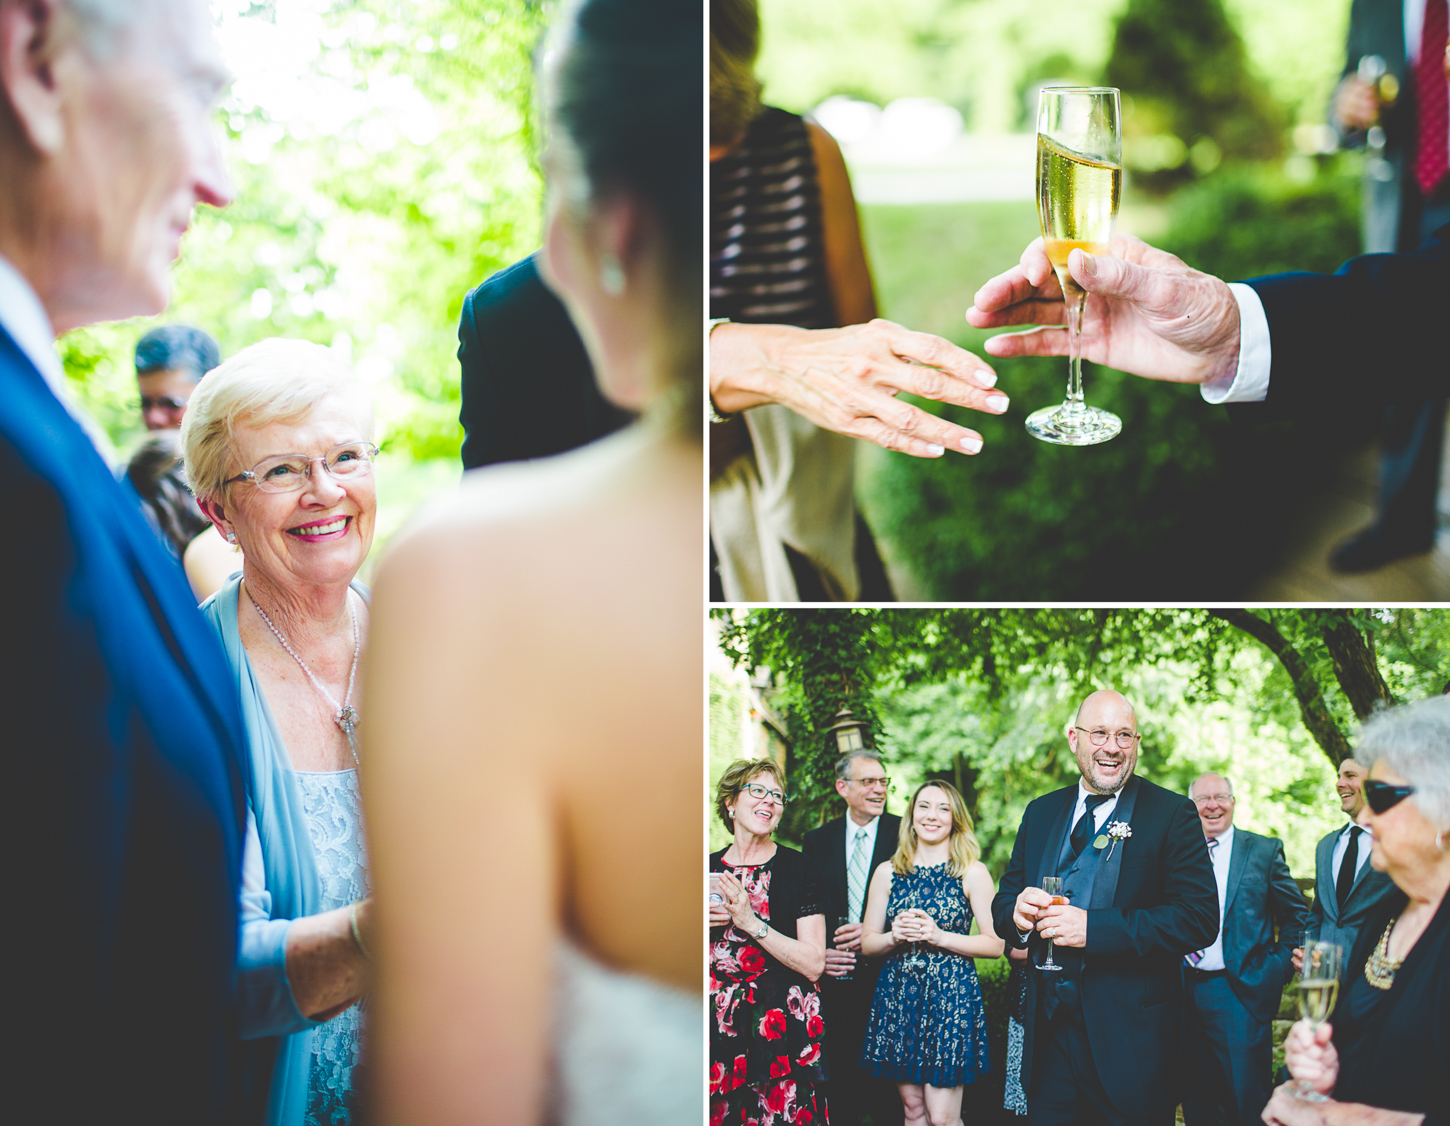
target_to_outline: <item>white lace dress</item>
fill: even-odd
[[[550,1120],[553,1126],[697,1126],[705,1120],[704,998],[643,977],[607,968],[563,940],[556,953],[555,1054]]]
[[[352,769],[334,772],[296,772],[316,860],[320,894],[319,914],[367,897],[370,891],[357,771]],[[305,1126],[351,1126],[355,1096],[353,1076],[361,1057],[362,1003],[314,1028]]]

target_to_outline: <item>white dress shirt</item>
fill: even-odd
[[[1336,886],[1350,836],[1350,830],[1355,826],[1353,822],[1345,826],[1336,840],[1331,858],[1332,881]],[[1371,850],[1371,839],[1368,833],[1361,828],[1357,853],[1356,876],[1368,860]]]
[[[1095,793],[1088,789],[1080,778],[1078,785],[1078,795],[1068,832],[1070,836],[1085,811],[1087,797]],[[1114,810],[1118,801],[1118,793],[1114,793],[1108,799],[1097,806],[1094,810],[1094,830],[1101,829],[1112,810]]]
[[[4,256],[0,254],[0,324],[40,373],[56,397],[86,433],[108,465],[116,462],[114,448],[105,432],[79,405],[67,384],[64,370],[56,351],[54,337],[48,316],[30,284]]]
[[[1212,864],[1218,895],[1219,917],[1219,927],[1213,943],[1204,949],[1203,957],[1194,968],[1207,972],[1225,969],[1222,938],[1229,869],[1235,830],[1231,825],[1218,839],[1218,847],[1212,850]]]

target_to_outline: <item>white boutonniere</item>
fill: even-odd
[[[1103,830],[1093,842],[1095,848],[1100,849],[1109,845],[1109,850],[1104,860],[1110,859],[1117,843],[1131,837],[1132,833],[1131,827],[1125,822],[1115,820],[1108,823]]]

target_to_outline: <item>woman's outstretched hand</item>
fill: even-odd
[[[1068,261],[1071,274],[1089,294],[1082,332],[1083,356],[1092,362],[1152,379],[1199,384],[1232,378],[1238,367],[1240,331],[1238,304],[1224,281],[1186,266],[1181,260],[1131,236],[1113,236],[1108,255],[1092,255],[1075,248]],[[998,335],[987,341],[985,350],[997,357],[1068,354],[1067,316],[1059,282],[1039,237],[1027,246],[1018,265],[981,286],[965,316],[969,324],[980,329],[1029,324],[1043,326],[1027,332]]]
[[[879,319],[840,329],[809,330],[783,325],[720,324],[710,337],[710,395],[718,411],[735,413],[768,403],[778,403],[823,428],[919,457],[940,457],[948,450],[975,455],[982,447],[981,435],[894,398],[899,392],[1001,415],[1010,404],[1006,395],[995,389],[996,375],[985,361],[937,336],[913,331],[889,321]]]

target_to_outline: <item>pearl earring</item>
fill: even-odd
[[[616,297],[620,296],[625,292],[626,280],[622,266],[618,258],[611,253],[605,255],[600,264],[600,286],[607,295]]]

